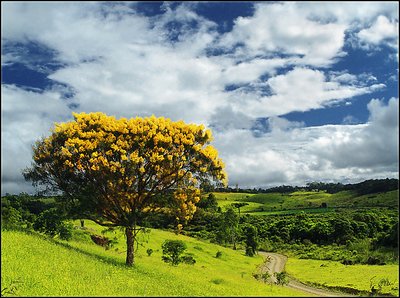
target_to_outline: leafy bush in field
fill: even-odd
[[[21,228],[21,224],[23,221],[23,219],[20,211],[10,206],[2,208],[2,218],[1,216],[2,223],[2,227],[5,229],[16,229],[16,230]]]
[[[167,263],[171,263],[173,265],[177,265],[183,261],[181,255],[186,249],[187,247],[185,243],[183,241],[179,240],[165,240],[163,244],[162,245],[162,249],[163,253],[162,260]]]
[[[193,256],[189,255],[185,255],[181,257],[182,261],[182,262],[190,265],[194,265],[196,262],[196,261]]]
[[[52,208],[41,213],[39,215],[34,222],[33,227],[36,231],[42,232],[52,237],[59,235],[61,239],[65,240],[69,240],[72,236],[72,224],[64,222],[60,213],[57,209]]]
[[[65,240],[70,240],[72,237],[73,226],[72,223],[64,222],[62,222],[59,227],[58,232],[60,239]]]
[[[268,272],[264,272],[266,273],[254,273],[253,276],[255,278],[258,280],[265,282],[263,283],[271,282],[271,274]]]
[[[287,273],[284,271],[282,272],[275,272],[274,275],[276,278],[277,279],[276,284],[281,285],[285,285],[289,283],[289,281]]]
[[[149,248],[146,250],[147,255],[150,256],[151,256],[152,252],[153,254],[153,249]]]
[[[248,256],[254,256],[258,247],[258,239],[257,230],[254,226],[250,224],[246,224],[243,228],[243,231],[245,239],[245,243],[246,247],[245,248],[245,254]]]

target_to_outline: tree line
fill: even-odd
[[[357,194],[362,195],[372,193],[385,192],[398,189],[399,187],[399,180],[394,178],[388,178],[384,179],[372,179],[363,181],[363,182],[351,184],[317,182],[317,181],[308,183],[304,186],[298,186],[284,185],[268,188],[255,188],[251,189],[247,188],[231,187],[219,187],[212,189],[207,188],[207,191],[224,192],[249,193],[288,193],[298,191],[325,191],[332,194],[342,191],[355,191]]]

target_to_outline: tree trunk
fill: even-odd
[[[127,242],[127,250],[126,261],[126,265],[131,266],[135,265],[134,264],[134,243],[133,228],[129,227],[126,227],[125,231]]]

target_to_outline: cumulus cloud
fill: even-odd
[[[246,90],[240,89],[236,90],[231,97],[235,100],[232,104],[235,109],[243,112],[254,117],[279,115],[283,115],[295,111],[306,111],[321,108],[348,98],[363,94],[368,94],[386,86],[383,84],[375,84],[365,87],[352,84],[344,84],[339,80],[329,80],[322,71],[305,68],[296,67],[296,68],[284,74],[273,77],[269,79],[264,83],[258,86],[270,89],[271,96],[266,96],[253,92],[249,94]]]
[[[384,105],[381,100],[375,99],[371,100],[367,107],[370,112],[370,119],[368,123],[364,125],[357,125],[355,130],[349,130],[344,126],[314,141],[313,146],[316,151],[316,155],[323,159],[328,160],[336,168],[349,168],[354,167],[371,169],[379,167],[384,170],[394,172],[398,170],[398,137],[399,133],[398,106],[398,98],[390,98],[388,105]]]
[[[282,130],[280,125],[274,127],[271,132],[255,138],[250,131],[237,129],[224,133],[217,134],[215,143],[226,163],[231,185],[238,184],[243,187],[267,187],[284,184],[303,185],[305,181],[316,180],[330,182],[343,182],[350,183],[370,179],[390,177],[398,177],[398,99],[392,98],[386,106],[382,101],[374,99],[368,104],[370,119],[368,123],[355,125],[327,125],[316,127],[302,127],[296,123],[291,123],[284,119],[280,119],[288,129]],[[234,146],[239,140],[242,146]]]
[[[244,44],[245,48],[239,48],[239,53],[242,51],[246,54],[255,56],[262,55],[266,52],[278,52],[282,54],[294,55],[299,57],[297,60],[301,63],[306,63],[310,65],[321,66],[331,64],[334,58],[341,55],[341,50],[344,43],[344,31],[346,28],[343,24],[337,23],[322,23],[309,19],[306,14],[299,13],[297,3],[257,4],[254,16],[244,18],[240,17],[236,20],[233,30],[225,34],[220,40],[221,47],[232,47],[240,43]]]
[[[13,86],[3,85],[1,92],[2,100],[1,137],[2,141],[1,154],[2,190],[10,192],[17,192],[30,189],[28,183],[24,183],[21,171],[30,165],[32,160],[32,152],[31,147],[38,138],[50,135],[50,128],[57,122],[67,121],[72,116],[65,100],[61,99],[59,94],[51,92],[40,93],[24,90]]]
[[[386,44],[394,48],[398,48],[398,33],[399,29],[398,20],[391,21],[386,16],[380,15],[372,25],[368,28],[362,29],[357,35],[360,41],[364,46],[373,45],[377,46],[382,43]]]

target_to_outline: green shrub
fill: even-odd
[[[163,244],[162,245],[162,249],[163,253],[162,260],[165,262],[175,266],[182,262],[182,259],[181,254],[185,251],[187,247],[185,243],[183,241],[179,240],[165,240]]]
[[[281,285],[285,285],[289,283],[288,276],[286,272],[284,271],[282,272],[275,272],[274,274],[276,278],[277,279],[276,284]]]
[[[222,256],[222,252],[221,251],[217,251],[216,256],[216,258],[221,258]]]
[[[189,255],[185,255],[181,257],[183,263],[190,264],[190,265],[194,265],[196,262],[196,261],[193,256]]]
[[[70,240],[72,237],[73,225],[70,223],[65,222],[61,222],[61,223],[58,230],[59,235],[60,239],[65,240]]]
[[[61,239],[65,240],[69,240],[72,236],[72,225],[67,223],[63,221],[60,212],[56,209],[52,208],[44,211],[37,217],[33,225],[34,230],[41,232],[52,237],[59,235]]]
[[[6,229],[18,229],[22,228],[21,226],[22,220],[22,216],[20,212],[20,211],[10,206],[8,206],[2,208],[2,218],[1,216],[2,223],[2,227]]]
[[[146,250],[148,256],[151,256],[152,252],[153,254],[153,249],[149,248]]]
[[[366,262],[369,265],[385,265],[385,262],[380,259],[380,258],[373,256],[369,256]]]
[[[223,283],[225,281],[222,279],[212,279],[211,282],[218,285],[219,284]]]

